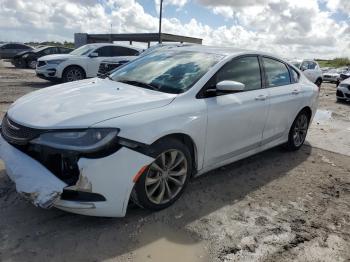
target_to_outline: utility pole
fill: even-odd
[[[110,42],[113,43],[112,38],[112,28],[113,26],[111,22],[110,27]]]
[[[161,35],[162,19],[162,11],[163,7],[162,9],[163,4],[163,0],[160,0],[160,8],[159,23],[159,42],[161,45],[162,41]]]

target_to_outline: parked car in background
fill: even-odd
[[[12,104],[3,119],[0,140],[0,157],[4,161],[9,177],[15,182],[17,190],[25,194],[35,205],[46,208],[53,206],[66,211],[87,215],[110,217],[120,217],[125,216],[130,198],[144,208],[152,210],[164,209],[177,201],[186,188],[191,176],[198,176],[219,167],[282,144],[289,150],[299,150],[304,143],[308,128],[317,109],[319,88],[309,81],[300,71],[283,60],[267,53],[218,47],[188,46],[150,53],[131,61],[104,79],[96,78],[58,85],[30,93]]]
[[[341,82],[345,80],[346,79],[350,78],[350,71],[349,69],[345,71],[341,73],[340,72],[339,82]]]
[[[129,57],[133,59],[131,59],[125,60],[127,59],[118,58],[120,59],[115,59],[115,58],[102,61],[99,68],[98,74],[99,78],[105,76],[110,73],[114,70],[135,58]],[[156,52],[162,50],[166,50],[182,46],[189,46],[194,44],[171,44],[167,43],[165,44],[157,44],[152,46],[140,53],[141,54],[137,57],[141,57],[148,54],[152,52]]]
[[[323,81],[328,82],[334,83],[338,83],[340,78],[340,71],[337,69],[331,69],[327,71],[328,72],[323,73]]]
[[[347,78],[347,79],[339,83],[338,88],[337,86],[336,97],[338,102],[343,101],[350,101],[350,78]]]
[[[67,82],[79,80],[87,78],[96,77],[101,63],[104,60],[111,58],[123,60],[127,60],[132,59],[139,55],[142,49],[131,46],[127,46],[105,43],[98,43],[94,44],[87,44],[75,50],[68,54],[62,54],[50,55],[39,58],[36,69],[37,76],[48,80],[55,81],[59,80],[60,81]]]
[[[321,69],[322,73],[325,73],[332,69],[336,69],[333,67],[322,67]]]
[[[25,51],[33,50],[33,47],[24,44],[18,43],[8,43],[4,44],[1,44],[0,47],[0,59],[12,59],[16,54],[20,52]]]
[[[106,76],[114,70],[127,63],[131,61],[137,57],[134,57],[134,58],[126,60],[127,59],[119,58],[119,61],[114,60],[116,59],[105,60],[101,62],[99,68],[97,76],[100,77]]]
[[[65,54],[69,53],[73,51],[73,49],[62,47],[49,46],[46,46],[35,49],[20,52],[14,56],[11,63],[17,67],[25,68],[28,67],[32,69],[36,69],[37,59],[43,56],[54,54]]]
[[[306,77],[312,82],[315,83],[319,88],[321,85],[323,80],[323,76],[322,71],[317,61],[313,60],[309,60],[303,59],[305,60],[291,60],[290,62],[296,67],[301,70]]]

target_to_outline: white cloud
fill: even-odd
[[[350,55],[350,32],[349,21],[337,22],[332,18],[332,12],[347,6],[348,0],[328,0],[327,5],[330,11],[321,11],[317,0],[292,1],[282,0],[219,0],[215,1],[207,0],[192,0],[210,9],[215,14],[226,18],[226,25],[215,28],[199,22],[194,18],[185,23],[176,18],[166,17],[163,21],[163,31],[165,32],[203,38],[204,44],[228,46],[251,49],[257,49],[275,53],[285,56],[328,57]],[[0,0],[0,40],[21,41],[72,40],[75,32],[106,33],[110,31],[110,24],[113,23],[113,33],[140,32],[158,32],[158,18],[147,13],[141,5],[135,0],[108,0],[103,2],[91,0]],[[164,0],[164,4],[185,10],[189,0]]]

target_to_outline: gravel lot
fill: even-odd
[[[297,152],[286,152],[280,148],[276,148],[211,172],[191,182],[182,198],[168,209],[155,213],[151,213],[135,207],[130,207],[126,217],[121,219],[94,218],[70,214],[55,209],[47,210],[36,208],[21,198],[15,191],[14,185],[8,179],[3,165],[0,160],[0,261],[194,261],[350,261],[350,104],[335,102],[335,84],[323,84],[320,96],[319,110],[308,135],[307,145]],[[25,94],[52,85],[35,77],[33,70],[13,69],[8,63],[0,62],[0,120],[13,100]]]

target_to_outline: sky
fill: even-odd
[[[163,32],[202,38],[205,45],[226,46],[265,51],[289,58],[329,58],[350,56],[350,0],[164,0],[163,17]],[[37,41],[73,41],[75,32],[99,33],[110,33],[112,24],[112,33],[158,32],[159,0],[7,0],[0,0],[0,41],[18,41],[22,42]]]

